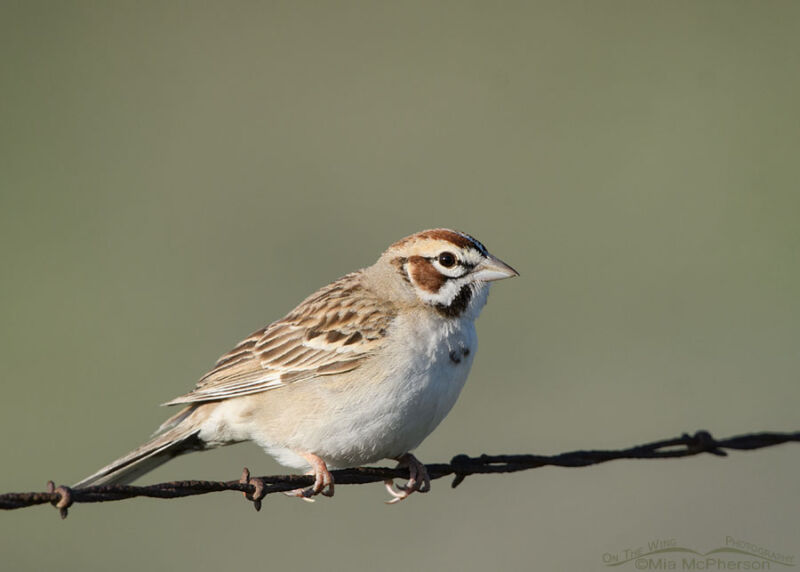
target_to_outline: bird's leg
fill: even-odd
[[[313,485],[307,488],[301,488],[285,492],[286,495],[301,498],[309,501],[313,501],[312,497],[319,494],[330,497],[334,496],[334,480],[323,459],[311,453],[301,455],[307,460],[311,466],[311,470],[305,474],[314,476],[315,480]]]
[[[418,460],[412,453],[407,453],[395,459],[399,462],[397,468],[408,467],[409,471],[409,479],[405,485],[394,485],[393,480],[389,479],[384,481],[387,490],[394,498],[385,502],[388,504],[394,504],[406,498],[416,491],[423,493],[429,492],[431,486],[429,476],[425,465]]]

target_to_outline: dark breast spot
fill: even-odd
[[[458,350],[451,350],[449,354],[450,360],[455,364],[459,364],[462,360],[464,358],[470,355],[470,349],[467,347],[462,345]]]

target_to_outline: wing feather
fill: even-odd
[[[358,367],[383,345],[387,331],[397,312],[392,304],[378,299],[361,284],[360,273],[353,273],[334,282],[311,295],[285,317],[251,334],[218,360],[213,369],[200,379],[193,391],[170,401],[166,405],[221,400],[276,389],[291,383],[344,373]]]

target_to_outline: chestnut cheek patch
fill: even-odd
[[[432,294],[437,294],[448,278],[443,275],[434,267],[430,261],[423,257],[419,256],[413,256],[408,259],[408,264],[409,274],[414,283],[423,290]]]

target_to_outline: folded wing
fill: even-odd
[[[287,316],[255,332],[218,360],[214,368],[199,381],[193,391],[170,401],[168,405],[221,400],[276,389],[292,383],[350,371],[358,367],[383,345],[387,331],[397,311],[390,303],[378,300],[360,284],[359,273],[352,273],[323,288],[305,300]]]

